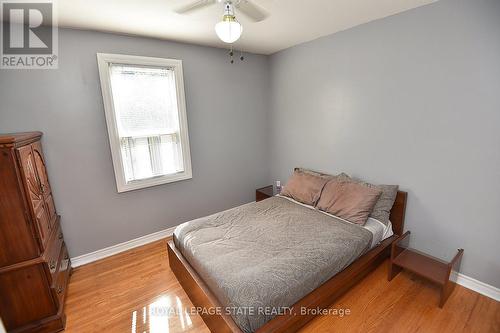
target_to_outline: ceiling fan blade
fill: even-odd
[[[174,10],[177,13],[182,14],[197,10],[202,8],[213,4],[217,2],[217,0],[199,0],[178,8]]]
[[[251,19],[257,22],[261,21],[267,18],[269,15],[264,9],[257,5],[247,0],[239,0],[235,5],[236,8],[242,13]]]

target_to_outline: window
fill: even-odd
[[[187,122],[183,84],[182,62],[178,60],[132,56],[108,54],[97,54],[107,126],[118,192],[122,192],[182,180],[192,178]]]

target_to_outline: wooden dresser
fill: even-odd
[[[60,224],[60,216],[57,215],[50,185],[48,179],[40,140],[42,132],[30,132],[13,134],[0,134],[0,316],[8,332],[55,332],[65,329],[64,303],[71,267]]]

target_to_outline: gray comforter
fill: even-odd
[[[223,305],[233,310],[231,314],[234,320],[244,332],[253,332],[275,316],[278,309],[290,306],[346,267],[368,249],[371,243],[372,234],[360,226],[348,223],[302,206],[281,197],[273,197],[256,203],[251,203],[182,224],[175,230],[174,240],[177,247]],[[235,312],[233,307],[240,307]]]

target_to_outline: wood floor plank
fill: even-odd
[[[187,332],[209,332],[202,320],[192,309],[193,305],[169,268],[165,239],[75,269],[70,281],[66,303],[67,323],[65,333],[96,332],[168,333]],[[500,303],[458,285],[442,310],[438,307],[439,291],[437,287],[407,272],[402,272],[390,282],[387,281],[387,263],[384,263],[331,306],[330,314],[319,316],[301,329],[300,333],[331,332],[439,332],[487,332],[500,333]],[[349,310],[350,314],[342,316],[335,309]]]

